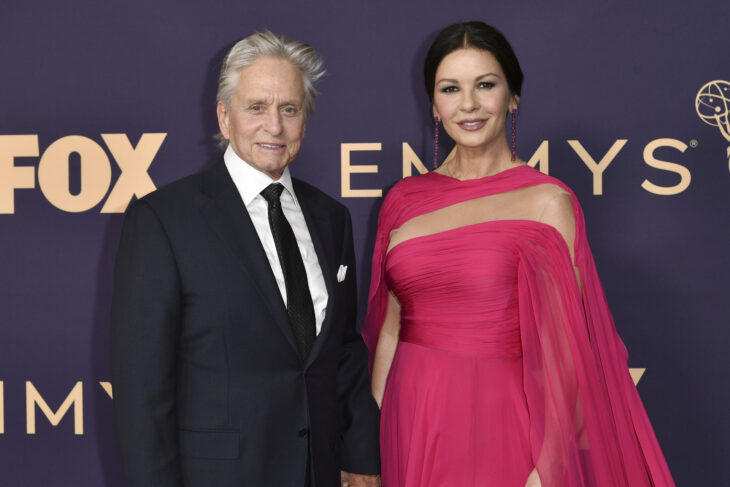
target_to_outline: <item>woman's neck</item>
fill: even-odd
[[[511,152],[506,143],[500,144],[492,144],[492,147],[484,147],[474,148],[458,146],[454,158],[447,161],[444,166],[444,172],[451,177],[462,180],[476,179],[496,174],[517,165],[524,164],[520,160],[512,161]]]

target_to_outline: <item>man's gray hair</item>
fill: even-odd
[[[275,34],[267,29],[262,32],[257,32],[243,39],[235,44],[224,58],[218,82],[217,101],[223,103],[227,111],[231,109],[231,101],[237,89],[239,78],[239,73],[241,69],[252,64],[261,57],[275,57],[286,59],[299,69],[303,80],[304,100],[302,109],[306,120],[314,109],[314,99],[319,93],[315,86],[325,73],[322,60],[314,48],[308,44],[290,39],[282,34]],[[223,138],[222,134],[218,134],[219,144],[224,150],[228,142]]]

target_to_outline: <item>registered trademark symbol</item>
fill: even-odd
[[[695,139],[691,139],[689,143],[690,147],[694,148],[698,147],[699,144],[697,140]]]

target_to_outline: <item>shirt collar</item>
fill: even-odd
[[[288,165],[284,170],[281,176],[278,180],[274,180],[264,173],[253,167],[238,156],[229,143],[223,157],[226,167],[243,200],[245,206],[248,207],[260,193],[264,189],[274,182],[281,183],[292,198],[296,206],[300,207],[294,190],[290,171]]]

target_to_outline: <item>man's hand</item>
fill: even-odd
[[[371,475],[357,474],[341,471],[341,487],[381,487],[380,475]]]

